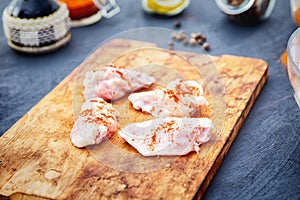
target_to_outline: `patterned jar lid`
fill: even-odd
[[[64,3],[60,3],[59,9],[52,14],[48,16],[36,18],[26,19],[17,18],[10,15],[7,8],[4,11],[2,17],[5,36],[6,36],[9,46],[16,50],[28,53],[42,53],[54,50],[64,45],[69,41],[71,37],[70,32],[70,26],[69,11]]]

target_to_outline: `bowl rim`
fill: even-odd
[[[300,27],[298,27],[291,35],[289,38],[287,46],[287,53],[288,59],[289,61],[287,62],[289,63],[290,60],[292,62],[292,66],[291,66],[288,64],[288,68],[290,67],[293,67],[297,74],[298,75],[300,76],[300,67],[298,63],[296,63],[291,53],[292,42],[296,39],[297,35],[299,38],[299,42],[300,40]],[[300,59],[299,60],[300,62]]]

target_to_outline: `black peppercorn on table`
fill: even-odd
[[[0,131],[1,135],[7,130],[32,107],[49,92],[75,68],[79,65],[96,46],[112,35],[129,29],[143,27],[160,27],[173,29],[176,21],[181,21],[181,27],[186,33],[201,32],[206,36],[210,46],[210,54],[215,55],[229,54],[263,59],[269,63],[268,80],[252,109],[248,117],[204,196],[204,199],[300,199],[300,111],[294,99],[286,70],[280,63],[280,55],[285,50],[287,41],[291,33],[297,28],[291,19],[288,1],[277,1],[271,16],[264,22],[256,26],[241,26],[232,22],[220,11],[213,1],[200,0],[191,2],[190,6],[180,15],[173,17],[152,16],[143,11],[140,1],[131,0],[127,1],[119,1],[122,12],[110,19],[101,19],[99,23],[86,27],[71,29],[72,39],[68,45],[54,52],[42,55],[28,55],[16,52],[7,45],[1,23],[0,38]],[[8,4],[9,0],[2,0],[0,5],[1,14]],[[0,170],[4,170],[2,166],[0,161]]]

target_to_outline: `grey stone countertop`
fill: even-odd
[[[71,30],[72,36],[71,42],[65,47],[49,54],[38,56],[32,56],[16,53],[6,44],[1,21],[0,30],[0,136],[6,131],[32,107],[49,92],[86,58],[89,53],[100,43],[112,35],[129,29],[141,27],[162,27],[172,29],[175,21],[179,19],[182,23],[182,28],[188,32],[202,32],[206,35],[211,46],[210,54],[215,55],[230,54],[264,59],[269,65],[269,71],[268,80],[218,171],[205,194],[204,199],[300,199],[300,110],[295,102],[286,69],[280,64],[280,55],[284,51],[290,34],[297,28],[292,19],[290,12],[289,0],[277,0],[275,7],[269,19],[257,26],[242,26],[231,22],[218,8],[213,0],[198,0],[192,1],[189,7],[180,15],[168,18],[149,15],[144,12],[141,6],[141,1],[133,0],[127,0],[119,2],[122,11],[116,16],[110,19],[102,19],[96,24],[81,28],[75,28]],[[9,2],[8,0],[1,0],[0,5],[1,14]]]

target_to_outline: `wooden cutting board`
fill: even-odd
[[[14,199],[119,199],[190,199],[194,197],[201,198],[216,172],[243,123],[267,79],[267,63],[262,60],[257,59],[225,55],[217,57],[200,55],[181,52],[188,61],[183,60],[177,54],[151,48],[155,44],[119,39],[114,39],[99,48],[5,133],[0,139],[0,195]],[[200,155],[193,152],[181,157],[160,157],[144,158],[138,154],[115,134],[110,141],[87,149],[79,149],[72,146],[69,136],[77,113],[83,100],[82,93],[82,80],[86,70],[106,62],[112,62],[128,67],[134,68],[145,65],[142,69],[155,76],[158,82],[154,87],[158,87],[177,77],[197,80],[204,85],[205,96],[210,102],[212,106],[203,109],[201,116],[208,116],[212,118],[215,126],[214,135],[211,141],[201,147]],[[120,111],[120,128],[128,123],[148,119],[149,115],[133,111],[125,98],[113,103]],[[140,50],[133,50],[140,47],[150,47]],[[192,63],[199,68],[192,68]]]

